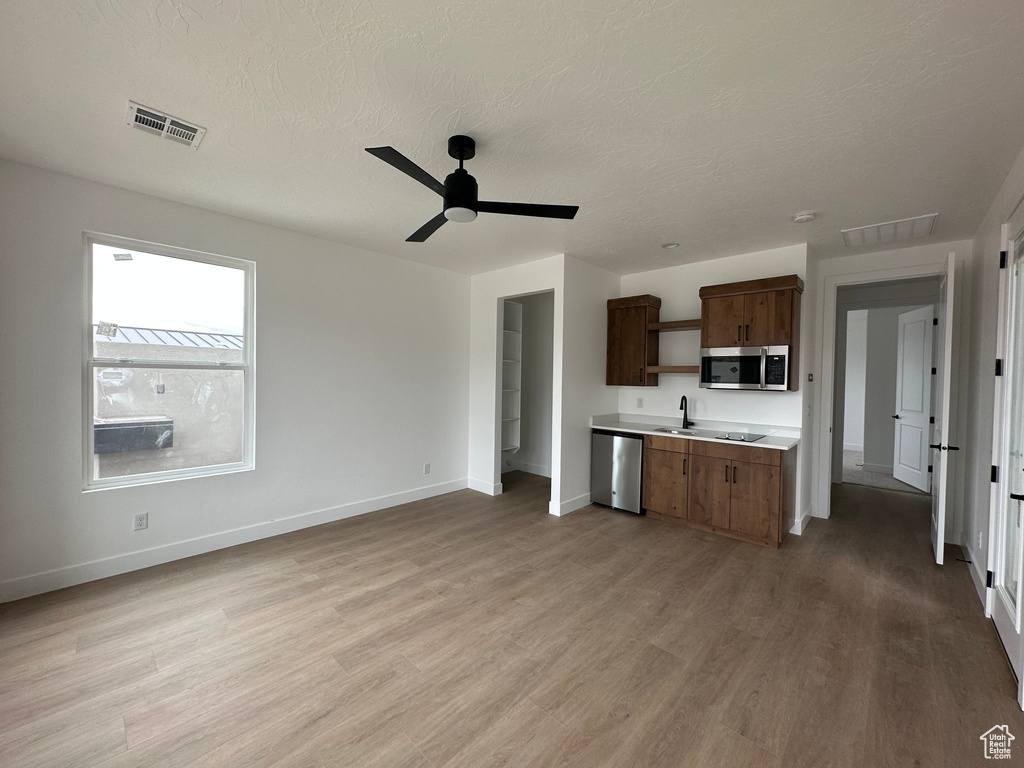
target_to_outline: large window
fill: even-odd
[[[250,469],[254,466],[253,435],[253,328],[254,266],[252,262],[106,236],[86,236],[89,317],[85,328],[85,488],[113,487]]]

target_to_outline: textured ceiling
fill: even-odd
[[[504,2],[396,0],[379,2],[236,0],[5,0],[0,5],[0,156],[470,274],[564,252],[621,273],[804,242],[819,252],[843,250],[839,229],[939,211],[934,241],[970,237],[1024,141],[1024,13],[1019,0],[752,0],[616,0]],[[456,166],[446,155],[446,138],[465,132],[478,140],[478,157],[469,163],[483,199],[578,204],[581,212],[570,222],[482,214],[472,225],[448,224],[423,245],[403,239],[441,210],[439,197],[362,150],[389,143],[441,179]],[[198,152],[123,126],[128,99],[195,121],[209,129]],[[807,227],[791,223],[790,216],[807,208],[821,215]],[[672,252],[658,247],[667,240],[682,244]]]

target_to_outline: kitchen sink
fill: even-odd
[[[680,428],[673,428],[665,427],[663,428],[658,428],[654,431],[660,432],[679,435],[695,435],[698,433],[694,430],[688,430]]]

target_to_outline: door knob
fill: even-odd
[[[942,448],[941,444],[931,444],[930,443],[929,448],[933,449],[937,449],[941,450]]]
[[[1024,494],[1018,494],[1010,493],[1009,495],[1011,499],[1020,501],[1024,501]]]
[[[901,417],[897,414],[898,415],[893,415],[892,418],[896,419],[900,419]]]

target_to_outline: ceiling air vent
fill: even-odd
[[[932,233],[938,213],[928,215],[843,230],[842,233],[847,246],[852,247],[871,245],[926,236]]]
[[[197,149],[207,129],[186,122],[179,119],[133,102],[129,100],[126,118],[126,123],[137,128],[192,147]]]

